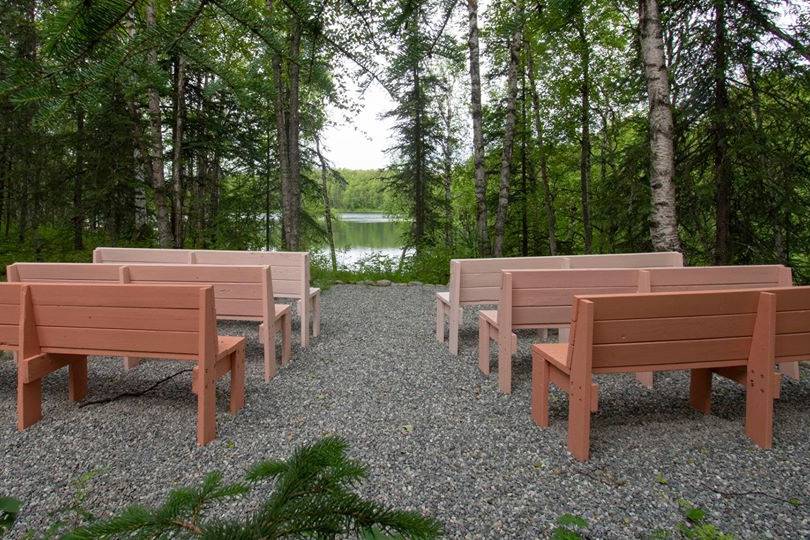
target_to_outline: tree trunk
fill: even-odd
[[[579,35],[581,80],[580,86],[581,102],[580,176],[580,186],[582,211],[584,251],[590,254],[592,247],[592,230],[590,214],[589,192],[591,172],[590,109],[590,45],[586,37],[584,14],[580,13],[577,19],[577,30]]]
[[[537,133],[537,144],[538,148],[540,173],[544,191],[544,201],[547,221],[549,254],[552,255],[557,255],[556,217],[553,198],[551,190],[549,175],[547,150],[545,144],[543,123],[541,117],[541,111],[539,97],[536,86],[534,70],[533,57],[530,47],[527,47],[527,51],[529,78],[531,89],[533,108],[535,129]]]
[[[453,218],[452,195],[453,151],[454,153],[453,136],[453,113],[451,97],[451,92],[448,91],[448,97],[446,103],[446,108],[444,117],[445,139],[443,147],[444,205],[445,214],[444,225],[444,234],[445,246],[449,251],[453,246]]]
[[[323,197],[324,209],[324,216],[328,241],[330,250],[330,255],[333,272],[337,272],[337,261],[332,222],[331,206],[329,197],[328,184],[328,180],[329,168],[321,151],[320,144],[320,140],[317,135],[315,139],[316,148],[316,152],[320,162],[321,172],[321,185]]]
[[[22,19],[19,26],[20,35],[17,56],[24,62],[34,65],[37,58],[38,38],[37,34],[36,19],[37,2],[33,0],[28,0],[21,3]],[[20,154],[25,167],[34,168],[34,149],[35,145],[33,129],[33,120],[35,111],[33,105],[27,104],[21,108],[20,125],[22,148]],[[34,192],[38,183],[37,172],[20,179],[18,242],[24,242],[29,224],[29,183],[34,184]]]
[[[425,240],[426,220],[426,207],[425,203],[426,183],[424,163],[423,136],[423,122],[422,113],[423,109],[421,79],[419,59],[416,59],[412,67],[413,85],[413,101],[415,108],[414,139],[415,143],[415,172],[414,176],[415,188],[415,201],[413,238],[417,254],[421,249]]]
[[[81,106],[77,106],[76,115],[76,125],[77,129],[76,133],[75,164],[75,172],[73,190],[73,216],[72,220],[73,230],[73,246],[75,250],[84,250],[83,237],[83,230],[84,218],[82,198],[83,194],[83,177],[85,173],[84,153],[85,137],[85,114]]]
[[[300,68],[299,64],[301,40],[301,28],[299,24],[295,23],[291,34],[290,45],[288,106],[287,110],[289,115],[287,124],[288,130],[287,140],[289,157],[289,173],[286,179],[286,183],[282,182],[282,190],[284,202],[283,207],[285,215],[285,237],[288,250],[295,251],[301,249],[300,226],[301,196],[300,185],[300,147],[299,143],[300,131]]]
[[[477,208],[476,215],[476,227],[479,256],[486,257],[490,255],[490,245],[488,232],[486,195],[487,189],[487,181],[484,163],[484,150],[482,119],[482,109],[478,18],[478,0],[467,0],[469,30],[468,35],[469,64],[471,95],[470,104],[473,132],[473,151],[475,171],[475,191]]]
[[[529,246],[528,200],[529,198],[527,187],[527,136],[526,93],[526,76],[525,69],[521,69],[521,74],[521,192],[522,196],[521,213],[521,252],[522,256],[528,256]]]
[[[160,248],[171,248],[173,244],[173,238],[169,205],[164,174],[163,143],[160,98],[157,88],[151,85],[148,90],[148,105],[150,121],[151,169],[151,177],[152,187],[154,191],[158,230],[158,237]],[[152,29],[156,26],[156,0],[151,0],[146,7],[146,22],[147,28]],[[147,56],[150,64],[157,67],[158,61],[158,54],[157,49],[150,49]]]
[[[173,199],[173,224],[174,248],[182,248],[184,241],[184,227],[183,204],[184,200],[183,175],[183,147],[185,106],[185,63],[181,54],[175,58],[174,79],[174,101],[173,105],[174,113],[174,123],[172,144],[173,148],[172,177]]]
[[[725,14],[725,0],[714,0],[715,20],[714,63],[714,108],[712,116],[712,141],[714,164],[714,173],[716,189],[715,245],[714,262],[718,265],[729,264],[732,257],[730,231],[731,207],[731,172],[729,167],[727,142],[729,103],[726,74],[727,74],[727,52]]]
[[[657,251],[681,251],[678,233],[674,171],[673,118],[671,104],[668,72],[665,59],[663,33],[660,17],[658,0],[639,0],[639,14],[642,58],[647,85],[649,106],[651,203],[650,231],[653,248]]]
[[[503,256],[504,233],[508,207],[515,125],[517,90],[517,74],[522,36],[520,29],[514,31],[509,44],[509,61],[507,75],[507,97],[504,134],[500,173],[499,195],[495,227],[494,257],[499,257]]]

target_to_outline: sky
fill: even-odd
[[[358,86],[351,89],[352,96],[362,108],[358,114],[349,118],[345,118],[345,113],[330,107],[329,116],[333,124],[326,131],[324,138],[325,155],[337,168],[360,169],[379,169],[388,166],[388,159],[384,151],[390,144],[392,120],[381,119],[380,116],[394,108],[395,104],[389,95],[376,81],[360,96]]]

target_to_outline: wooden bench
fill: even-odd
[[[200,250],[183,250],[140,248],[122,248],[100,247],[93,251],[93,262],[98,263],[129,264],[193,264],[216,265],[265,265],[273,267],[273,290],[276,298],[294,298],[298,303],[298,310],[301,320],[301,332],[300,343],[302,348],[307,348],[309,341],[310,323],[312,327],[312,336],[317,337],[320,333],[320,288],[310,287],[310,264],[308,252],[274,252],[252,251]]]
[[[490,366],[489,343],[490,339],[498,341],[498,370],[500,392],[511,393],[511,365],[512,351],[508,347],[511,330],[519,328],[567,328],[570,320],[570,310],[574,295],[612,293],[652,292],[783,287],[792,285],[791,269],[781,265],[756,265],[748,266],[629,269],[549,270],[524,270],[502,271],[502,291],[498,311],[482,311],[479,316],[479,365],[482,372],[488,375]],[[650,388],[653,384],[653,373],[639,373],[635,374],[642,384]],[[798,379],[798,363],[782,365],[782,371]],[[512,329],[499,340],[499,321],[503,321]],[[512,335],[512,342],[516,342],[516,336]]]
[[[498,375],[499,389],[502,393],[511,394],[511,376],[512,356],[516,349],[517,338],[512,330],[532,328],[536,329],[568,327],[571,319],[571,310],[575,294],[632,293],[647,289],[646,274],[634,269],[580,269],[576,270],[515,270],[503,271],[500,298],[497,311],[483,310],[479,312],[479,368],[485,374],[490,374],[490,340],[495,340],[498,346]]]
[[[242,266],[166,265],[161,264],[133,265],[76,263],[15,263],[7,267],[8,280],[31,283],[48,282],[76,283],[109,282],[115,283],[213,285],[215,294],[215,305],[217,318],[223,320],[243,320],[260,322],[259,337],[264,346],[265,380],[269,381],[277,372],[275,344],[277,333],[282,337],[282,366],[288,362],[291,354],[291,313],[288,305],[274,304],[272,270],[269,266]],[[128,369],[137,365],[140,359],[131,357],[124,360]]]
[[[746,382],[746,432],[758,446],[768,448],[772,443],[773,398],[778,395],[779,374],[774,371],[775,363],[792,362],[810,357],[810,286],[764,290],[740,290],[589,296],[576,297],[571,323],[572,328],[570,344],[535,344],[532,349],[532,416],[536,425],[548,427],[548,384],[553,383],[569,395],[568,447],[575,458],[584,461],[590,457],[590,415],[598,407],[598,387],[593,381],[593,373],[604,373],[671,370],[691,370],[690,404],[698,410],[708,413],[712,371]]]
[[[138,356],[194,362],[193,389],[197,396],[197,444],[203,445],[216,438],[216,380],[231,372],[230,412],[234,414],[244,406],[244,337],[217,336],[213,287],[104,284],[38,284],[1,284],[10,291],[0,294],[6,301],[18,290],[20,295],[20,330],[18,362],[18,429],[22,430],[41,420],[41,384],[44,376],[65,366],[70,366],[69,395],[74,400],[84,399],[87,388],[87,356]]]
[[[450,354],[458,355],[458,334],[464,306],[497,304],[500,298],[501,274],[502,270],[586,268],[623,268],[678,267],[683,266],[682,254],[675,252],[659,252],[657,253],[640,253],[596,255],[530,257],[477,259],[453,259],[450,264],[449,292],[436,292],[436,339],[443,344],[445,337],[445,318],[448,322],[448,338]]]

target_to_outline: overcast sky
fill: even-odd
[[[390,137],[392,121],[380,119],[382,114],[394,108],[395,105],[388,94],[376,81],[363,95],[358,97],[356,87],[352,96],[363,108],[357,116],[347,119],[344,113],[335,109],[330,109],[329,116],[334,125],[326,130],[324,141],[327,157],[336,167],[354,169],[373,169],[384,168],[388,163],[384,150],[391,145]]]

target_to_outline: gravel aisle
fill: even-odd
[[[248,336],[247,406],[234,418],[226,413],[227,381],[218,387],[218,440],[202,448],[195,447],[195,405],[188,372],[140,397],[80,409],[67,401],[66,372],[50,375],[44,386],[44,421],[20,434],[15,429],[15,370],[8,358],[0,362],[0,493],[16,496],[26,503],[15,533],[18,538],[27,530],[41,531],[51,512],[71,503],[79,476],[92,472],[85,506],[101,513],[114,511],[131,502],[155,503],[174,487],[198,482],[208,470],[219,469],[235,480],[257,459],[286,457],[298,445],[332,433],[348,439],[354,456],[369,464],[371,479],[362,489],[369,495],[396,506],[428,512],[444,522],[449,537],[530,538],[547,536],[559,514],[576,513],[589,520],[591,536],[599,538],[641,537],[657,528],[671,529],[682,520],[676,501],[684,497],[706,510],[709,520],[740,537],[810,538],[810,370],[805,363],[802,382],[787,381],[775,409],[775,450],[758,451],[743,433],[744,393],[730,383],[716,383],[712,415],[704,417],[687,407],[688,379],[684,374],[659,375],[654,392],[639,387],[629,375],[599,377],[601,410],[592,419],[592,460],[585,465],[575,461],[565,452],[567,400],[558,390],[552,394],[551,429],[536,429],[529,416],[530,359],[527,334],[515,362],[513,395],[498,395],[495,375],[486,379],[477,370],[477,314],[467,309],[459,358],[454,358],[434,339],[434,287],[396,285],[384,288],[341,285],[323,293],[322,334],[305,353],[294,347],[293,363],[268,384],[262,382],[261,352],[254,324],[222,323],[219,333]],[[90,400],[143,389],[185,366],[171,362],[150,362],[125,373],[117,360],[97,359],[90,362]],[[799,507],[785,501],[796,497]]]

